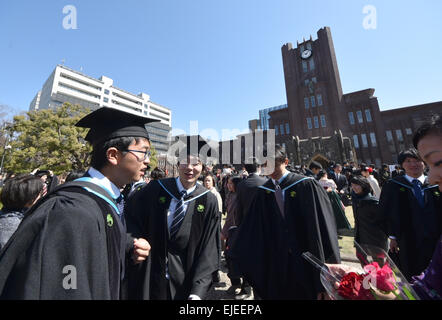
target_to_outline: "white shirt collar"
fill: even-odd
[[[425,181],[425,175],[422,174],[419,178],[417,178],[423,185]],[[405,175],[405,177],[411,184],[412,182],[415,178],[411,177],[407,175]]]
[[[111,193],[113,198],[116,199],[120,196],[120,192],[119,188],[106,177],[99,171],[92,167],[90,168],[89,168],[88,172],[93,181],[91,181],[103,187]]]
[[[197,186],[196,184],[191,188],[189,189],[185,189],[182,184],[178,176],[176,179],[176,181],[177,187],[180,194],[184,189],[186,191],[187,195],[189,195],[195,190]]]
[[[278,184],[282,184],[281,183],[287,176],[290,172],[287,170],[286,171],[283,175],[278,181]],[[272,181],[276,186],[276,180],[272,179]]]

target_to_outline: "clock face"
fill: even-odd
[[[301,55],[301,56],[303,59],[307,59],[312,55],[312,51],[307,49],[308,50],[304,50]]]

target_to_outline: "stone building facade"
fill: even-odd
[[[277,143],[293,143],[294,136],[301,141],[313,141],[341,134],[351,145],[345,154],[350,155],[350,151],[354,152],[352,158],[360,162],[373,163],[379,166],[383,163],[391,164],[396,163],[397,154],[402,150],[410,146],[412,134],[418,125],[435,114],[442,114],[442,101],[433,103],[384,111],[380,110],[377,97],[373,94],[376,90],[372,88],[344,94],[342,89],[338,67],[330,28],[325,27],[317,31],[317,40],[309,39],[297,44],[295,49],[290,42],[282,46],[282,55],[288,108],[270,112],[270,128],[275,129]],[[324,158],[335,161],[341,157],[334,159],[321,153]],[[330,154],[341,154],[336,150],[329,150]],[[312,149],[304,143],[305,148]]]

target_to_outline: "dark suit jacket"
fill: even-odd
[[[348,191],[348,182],[344,174],[340,173],[339,180],[334,172],[331,178],[335,181],[335,182],[337,186],[337,190],[339,191],[344,190],[345,193],[349,192]]]
[[[249,209],[258,187],[264,184],[267,180],[267,179],[256,174],[252,174],[238,184],[236,192],[237,194],[237,200],[239,208],[238,207],[237,214],[235,217],[235,222],[238,227]]]

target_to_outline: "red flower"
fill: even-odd
[[[338,288],[338,294],[342,297],[346,299],[353,300],[374,300],[373,296],[369,290],[364,288],[363,285],[364,275],[360,275],[353,272],[351,272],[343,277]]]

